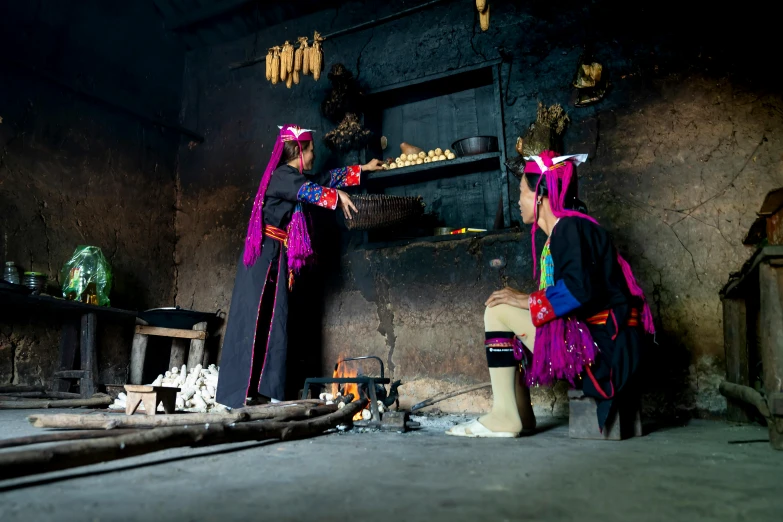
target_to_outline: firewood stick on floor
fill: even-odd
[[[291,420],[308,418],[338,410],[336,405],[320,406],[309,404],[294,404],[274,407],[250,407],[234,410],[229,413],[188,413],[162,414],[151,416],[129,416],[122,414],[45,414],[28,416],[28,420],[34,427],[43,428],[78,429],[96,429],[107,430],[121,428],[150,428],[204,424],[227,424],[260,420]]]
[[[410,409],[411,413],[423,408],[459,395],[485,388],[490,387],[491,383],[488,382],[476,385],[473,385],[450,392],[439,394],[416,404]]]
[[[108,461],[122,459],[178,447],[193,446],[200,447],[217,444],[278,439],[285,441],[309,437],[351,421],[354,415],[367,405],[367,399],[352,403],[333,413],[308,420],[287,422],[273,421],[263,421],[230,425],[212,424],[158,428],[125,435],[107,437],[95,440],[65,443],[51,447],[0,453],[0,477],[8,479],[61,470]]]
[[[110,430],[72,431],[71,430],[27,436],[17,437],[5,439],[0,439],[0,449],[44,443],[69,441],[76,440],[85,440],[138,432],[140,430],[126,429],[121,429],[117,430]]]
[[[44,399],[20,399],[8,401],[0,401],[0,409],[37,409],[60,408],[97,407],[109,406],[114,402],[110,396],[102,394],[97,394],[89,399],[65,399],[61,400],[57,399],[48,400]]]

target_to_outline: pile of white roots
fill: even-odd
[[[164,375],[160,375],[149,385],[156,386],[181,388],[176,397],[176,411],[182,411],[203,413],[210,412],[222,412],[227,411],[226,407],[215,402],[215,396],[218,379],[219,369],[214,364],[205,369],[200,364],[188,371],[185,364],[180,368],[174,367]],[[126,409],[126,393],[120,393],[118,397],[110,407],[112,409]],[[163,412],[162,404],[158,404],[157,411]],[[138,409],[144,410],[143,403]]]

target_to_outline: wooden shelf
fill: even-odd
[[[457,158],[453,160],[446,160],[399,168],[371,173],[367,174],[367,183],[378,183],[383,182],[387,184],[393,183],[406,184],[418,182],[415,178],[420,178],[421,181],[479,171],[483,169],[490,170],[496,170],[500,168],[498,163],[502,155],[498,152],[494,152]]]
[[[361,245],[358,249],[367,250],[374,250],[420,243],[426,244],[450,241],[454,241],[492,236],[515,234],[521,232],[517,226],[510,228],[477,233],[467,233],[452,235],[447,235],[427,236],[408,238],[403,238],[391,241],[367,242]]]

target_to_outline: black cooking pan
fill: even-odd
[[[458,140],[452,144],[452,150],[457,157],[461,157],[481,154],[499,151],[497,137],[491,136],[479,136]]]
[[[139,318],[145,321],[151,326],[180,329],[192,329],[193,326],[201,322],[207,322],[211,325],[218,317],[216,313],[194,311],[178,307],[171,307],[151,309],[140,313]]]

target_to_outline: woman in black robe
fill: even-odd
[[[514,289],[506,288],[492,294],[486,303],[485,328],[487,357],[493,388],[493,409],[489,414],[475,421],[452,428],[448,433],[452,435],[474,437],[517,437],[521,429],[536,426],[527,387],[537,385],[551,386],[558,379],[568,380],[572,386],[581,385],[584,394],[596,399],[598,428],[602,430],[621,397],[633,396],[641,355],[642,324],[647,332],[654,333],[652,317],[643,295],[627,263],[617,252],[608,232],[586,214],[577,196],[573,163],[584,161],[584,156],[558,156],[549,150],[539,156],[530,158],[520,176],[520,209],[524,223],[532,225],[532,235],[540,227],[549,237],[541,256],[539,290],[529,295]]]
[[[367,165],[346,167],[330,171],[329,187],[323,187],[309,180],[303,172],[311,169],[315,158],[311,131],[289,125],[281,128],[270,162],[263,177],[254,204],[243,254],[238,264],[228,323],[223,342],[216,402],[232,408],[242,406],[250,396],[260,395],[275,401],[284,400],[287,345],[288,297],[295,275],[312,257],[306,219],[302,211],[302,204],[310,204],[333,210],[339,207],[347,219],[351,219],[351,211],[357,211],[348,195],[339,188],[359,185],[362,173],[381,169],[379,160],[372,160]]]

